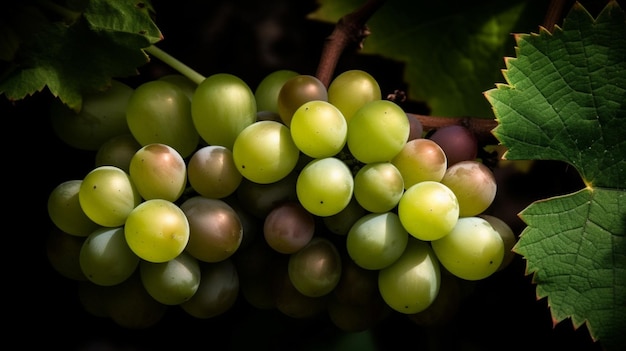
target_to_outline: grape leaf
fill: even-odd
[[[87,92],[107,88],[112,78],[129,76],[138,74],[137,68],[148,62],[148,56],[141,50],[162,39],[160,31],[151,19],[152,5],[146,1],[91,0],[84,2],[84,8],[74,9],[63,9],[65,16],[60,21],[57,16],[50,15],[51,11],[48,7],[40,8],[27,2],[19,4],[10,3],[3,16],[5,35],[0,43],[6,44],[6,49],[0,57],[6,61],[0,74],[0,94],[4,94],[8,100],[20,100],[48,88],[52,94],[73,109],[79,111],[82,105],[82,95]]]
[[[508,57],[503,75],[507,82],[485,92],[485,96],[493,107],[498,125],[492,132],[506,148],[505,159],[551,159],[569,163],[577,169],[587,187],[573,194],[536,201],[522,211],[519,216],[527,225],[514,249],[527,260],[527,274],[532,274],[539,298],[547,298],[555,324],[570,317],[576,329],[586,323],[592,338],[600,341],[607,350],[623,350],[626,343],[626,142],[626,25],[624,12],[616,1],[610,1],[595,20],[579,2],[574,5],[560,27],[556,27],[552,33],[540,27],[539,34],[516,34],[517,52],[516,58]]]
[[[386,2],[370,19],[367,24],[372,34],[365,39],[362,53],[381,56],[405,63],[405,80],[408,86],[408,97],[415,101],[426,102],[432,115],[448,117],[464,117],[493,118],[492,109],[483,96],[483,92],[493,86],[493,82],[501,79],[502,59],[514,45],[510,32],[529,30],[542,20],[546,7],[546,1],[527,1],[523,0],[503,1],[496,0],[474,1],[455,0],[432,1],[396,0]],[[335,22],[363,4],[363,0],[319,0],[320,6],[309,18],[322,21]]]

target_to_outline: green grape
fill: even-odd
[[[125,134],[113,137],[102,144],[95,156],[95,167],[106,165],[115,166],[123,170],[128,173],[129,171],[130,161],[134,155],[141,147],[141,146],[131,134]]]
[[[165,199],[151,199],[143,202],[130,212],[126,221],[124,228],[126,241],[133,252],[142,259],[154,263],[166,262],[178,256],[185,248],[188,242],[190,234],[189,223],[183,211],[175,204]]]
[[[377,162],[367,164],[360,168],[354,177],[354,196],[358,203],[366,210],[370,212],[381,213],[389,211],[396,207],[404,191],[404,183],[403,178],[400,172],[392,163],[384,162]]]
[[[362,70],[355,69],[342,72],[332,80],[328,88],[328,101],[339,109],[348,122],[357,110],[364,105],[369,102],[381,99],[381,90],[379,84],[372,75]]]
[[[249,86],[242,80],[236,76],[226,73],[218,73],[205,78],[198,86],[191,100],[191,111],[194,125],[203,140],[210,145],[221,145],[232,150],[235,140],[241,131],[256,121],[256,103],[254,95]]]
[[[219,199],[224,198],[234,193],[240,185],[243,178],[235,163],[232,151],[224,146],[214,145],[209,145],[199,149],[190,157],[187,167],[188,180],[191,187],[199,194],[205,197]]]
[[[390,265],[398,259],[405,249],[409,239],[409,235],[402,225],[397,215],[393,212],[386,212],[384,213],[370,213],[357,220],[351,228],[347,235],[346,242],[346,249],[351,259],[360,267],[371,270],[380,270]]]
[[[116,80],[111,80],[111,85],[106,90],[84,94],[82,107],[79,112],[74,111],[58,99],[54,100],[50,108],[50,114],[53,131],[63,142],[77,149],[93,151],[98,150],[104,142],[115,136],[130,133],[129,127],[126,121],[126,109],[130,98],[134,91],[130,86]]]
[[[513,249],[517,241],[517,239],[512,229],[506,222],[499,218],[492,215],[482,214],[478,216],[488,221],[492,226],[500,235],[503,241],[504,245],[504,256],[502,262],[498,268],[498,272],[502,270],[508,266],[514,258],[516,254]]]
[[[176,149],[184,159],[191,154],[198,146],[200,137],[192,119],[191,102],[183,90],[176,84],[163,80],[152,80],[144,83],[137,87],[129,100],[126,112],[126,119],[131,133],[142,146],[155,143],[166,144]]]
[[[357,160],[365,163],[384,162],[389,161],[399,153],[407,142],[410,131],[410,124],[406,114],[398,105],[391,101],[387,100],[376,100],[367,103],[357,110],[348,123],[347,144],[350,152]]]
[[[345,146],[347,135],[347,123],[341,112],[335,107],[326,101],[314,100],[302,104],[294,113],[291,120],[290,129],[293,140],[297,147],[305,154],[313,158],[321,158],[334,156],[340,152]]]
[[[450,273],[462,279],[475,281],[487,278],[498,270],[504,256],[504,243],[499,233],[485,219],[478,217],[461,217],[451,232],[440,239],[432,241],[432,247],[440,262]]]
[[[394,310],[404,314],[414,314],[425,310],[433,303],[438,295],[440,288],[441,276],[440,265],[429,243],[410,237],[404,252],[393,264],[379,271],[378,282],[379,290],[385,302]]]
[[[168,305],[177,305],[189,300],[196,292],[199,286],[201,273],[198,260],[193,257],[186,252],[182,252],[180,255],[169,261],[160,263],[154,263],[142,260],[139,265],[140,276],[142,283],[147,291],[154,299],[163,304]]]
[[[129,175],[121,169],[113,166],[99,166],[90,171],[83,179],[79,191],[79,199],[80,205],[86,215],[94,222],[105,227],[118,227],[124,225],[128,215],[142,201],[141,197]]]
[[[436,298],[430,306],[423,311],[413,314],[408,315],[409,320],[418,325],[426,327],[439,326],[444,326],[448,323],[452,322],[461,306],[461,294],[460,279],[452,274],[442,272],[441,277],[440,288]]]
[[[318,297],[314,297],[303,294],[294,286],[288,272],[288,265],[284,263],[276,266],[274,276],[272,282],[272,292],[274,296],[275,306],[278,311],[287,316],[298,319],[305,319],[319,316],[326,311],[328,298],[326,295]]]
[[[49,217],[55,226],[67,234],[83,237],[87,236],[100,226],[88,217],[83,210],[80,204],[79,197],[79,191],[83,180],[67,180],[57,185],[49,194],[47,204],[47,209]]]
[[[200,284],[195,294],[188,300],[179,305],[184,311],[195,318],[204,319],[212,318],[221,315],[230,309],[234,305],[238,298],[240,289],[239,278],[235,265],[231,259],[226,259],[222,261],[213,263],[201,263],[200,267],[201,271]]]
[[[258,85],[254,93],[258,111],[274,112],[274,113],[278,114],[278,96],[282,87],[286,81],[300,74],[292,70],[282,69],[270,73],[263,78]]]
[[[448,168],[440,182],[452,190],[455,194],[459,203],[459,215],[462,217],[469,217],[478,215],[487,209],[495,199],[497,188],[495,177],[490,169],[479,161],[468,160],[458,162]]]
[[[337,214],[347,206],[353,196],[354,180],[349,168],[340,160],[333,157],[327,158],[315,159],[306,165],[298,175],[296,186],[296,193],[298,199],[305,209],[315,215],[323,217]]]
[[[398,213],[400,220],[407,231],[413,236],[418,239],[426,241],[436,240],[445,236],[454,228],[459,218],[459,206],[454,193],[444,185],[438,182],[432,181],[423,181],[412,186],[405,191],[400,200],[398,206]]]
[[[79,259],[80,251],[84,242],[87,237],[72,235],[64,232],[55,227],[50,232],[46,241],[46,255],[53,269],[66,278],[77,281],[88,281],[81,268]]]
[[[96,317],[107,318],[109,317],[107,302],[109,295],[109,291],[114,290],[116,286],[109,287],[97,285],[87,280],[79,282],[78,287],[78,296],[81,307],[88,313]]]
[[[169,145],[158,143],[148,144],[139,149],[131,159],[129,166],[129,174],[138,191],[144,200],[155,199],[164,199],[173,202],[177,200],[182,194],[185,188],[187,181],[187,167],[185,161],[178,151]]]
[[[277,100],[277,106],[279,115],[284,124],[289,127],[291,123],[292,116],[298,108],[306,102],[315,100],[328,101],[328,96],[326,87],[317,77],[310,75],[298,75],[285,81],[279,92]]]
[[[294,143],[289,130],[286,126],[278,122],[270,121],[258,121],[245,128],[237,137],[232,148],[234,161],[239,171],[245,178],[257,183],[266,184],[276,182],[285,177],[293,171],[298,161],[300,151]]]
[[[368,213],[356,200],[353,196],[347,206],[339,212],[333,215],[323,217],[322,221],[327,229],[331,232],[338,235],[347,235],[353,224],[359,219]]]
[[[168,310],[168,306],[160,303],[150,296],[143,285],[138,271],[129,278],[120,284],[107,288],[105,301],[106,299],[107,314],[117,325],[127,329],[138,330],[145,330],[155,325],[162,320]]]
[[[194,93],[198,86],[196,83],[187,77],[181,74],[170,74],[162,76],[158,79],[172,83],[176,85],[183,90],[191,102]]]
[[[413,185],[423,181],[441,181],[447,169],[447,160],[446,155],[441,147],[436,143],[429,139],[418,138],[408,141],[399,152],[391,161],[391,162],[400,172],[404,181],[404,186],[406,190]]]
[[[305,296],[314,297],[320,297],[329,294],[337,285],[341,277],[341,258],[338,249],[330,240],[317,236],[311,239],[303,248],[290,255],[288,262],[288,272],[289,278],[297,290]]]
[[[86,277],[93,283],[104,286],[110,286],[120,284],[131,276],[135,271],[139,264],[139,258],[129,247],[124,235],[124,227],[118,227],[116,228],[101,228],[96,230],[86,238],[81,248],[79,256],[79,261],[81,269]]]
[[[195,196],[186,200],[180,206],[186,217],[189,224],[189,240],[186,247],[186,251],[199,260],[206,262],[216,262],[221,261],[230,257],[237,251],[242,241],[243,235],[243,226],[237,213],[232,207],[222,200],[206,198],[201,196]]]

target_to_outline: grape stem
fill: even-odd
[[[144,50],[180,73],[185,76],[196,84],[200,84],[206,77],[200,74],[179,60],[167,53],[161,49],[153,45],[152,45],[144,49]]]

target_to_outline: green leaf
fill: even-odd
[[[75,17],[52,21],[45,16],[51,11],[26,5],[22,7],[16,6],[8,11],[14,34],[10,39],[18,38],[18,48],[8,52],[5,56],[11,58],[0,75],[0,94],[4,94],[10,100],[20,100],[48,88],[52,94],[73,109],[79,111],[82,105],[82,96],[86,93],[107,88],[110,84],[112,78],[136,75],[138,67],[148,63],[148,56],[141,50],[162,39],[161,33],[151,19],[151,6],[145,2],[106,0],[89,0],[85,8],[76,13]],[[38,23],[33,27],[21,25],[21,23]],[[70,9],[62,9],[66,15],[73,13]]]
[[[555,27],[553,34],[540,27],[539,34],[517,34],[517,57],[506,59],[506,70],[502,72],[507,82],[484,93],[493,108],[498,124],[493,134],[508,149],[504,157],[511,159],[559,160],[570,164],[577,169],[587,187],[573,194],[537,201],[519,214],[527,225],[514,249],[527,260],[527,270],[537,285],[537,298],[547,297],[553,318],[557,323],[569,317],[576,328],[585,322],[594,340],[599,340],[607,350],[622,350],[626,344],[626,234],[626,96],[626,23],[623,10],[612,0],[595,19],[577,2],[565,19],[562,27]]]
[[[405,63],[405,80],[408,85],[408,95],[411,100],[424,102],[429,106],[432,115],[450,117],[464,117],[493,118],[492,109],[483,96],[483,92],[493,86],[493,82],[501,78],[501,69],[505,68],[502,58],[513,45],[512,32],[533,28],[542,20],[546,5],[546,1],[529,1],[519,0],[507,1],[491,0],[467,2],[462,0],[432,1],[395,0],[386,2],[371,18],[367,24],[372,34],[364,40],[363,54],[378,55]],[[341,1],[319,0],[322,6],[308,17],[314,19],[334,22],[363,4],[362,0],[345,0]]]

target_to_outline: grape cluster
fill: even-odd
[[[307,318],[325,313],[336,326],[345,331],[365,330],[395,312],[407,315],[418,324],[443,318],[452,305],[456,282],[483,280],[508,264],[515,239],[509,226],[498,218],[485,214],[495,197],[497,188],[493,174],[477,157],[478,144],[470,131],[460,126],[443,127],[427,136],[418,120],[392,101],[382,99],[379,85],[371,75],[358,69],[338,74],[327,88],[316,77],[281,69],[266,76],[254,91],[241,79],[228,73],[213,74],[197,85],[180,75],[169,75],[132,88],[115,80],[109,90],[85,96],[82,112],[78,114],[59,103],[51,107],[53,129],[64,142],[76,148],[95,151],[94,168],[82,178],[64,181],[51,191],[48,200],[48,214],[54,225],[48,240],[48,258],[55,269],[65,277],[78,281],[81,304],[92,315],[107,317],[125,328],[146,328],[158,322],[169,308],[177,307],[196,318],[211,318],[227,312],[240,297],[258,309],[275,308],[293,318]]]

